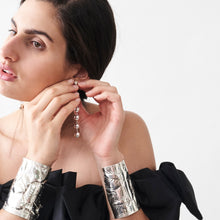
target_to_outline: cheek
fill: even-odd
[[[31,64],[29,70],[30,71],[25,71],[24,77],[28,80],[27,81],[35,82],[35,84],[39,84],[49,86],[47,85],[51,85],[64,79],[65,78],[65,74],[64,67],[63,63],[58,60],[60,59],[43,59],[40,63],[39,59],[38,62],[34,62],[35,58],[34,60],[33,58],[31,62],[28,62]]]
[[[31,73],[29,72],[22,81],[22,85],[20,85],[23,90],[21,88],[20,91],[23,91],[23,96],[23,101],[30,101],[45,89],[54,84],[63,80],[64,78],[63,74],[60,73],[62,72],[52,66],[50,67],[52,68],[42,68],[36,67]],[[24,95],[25,92],[26,95]]]

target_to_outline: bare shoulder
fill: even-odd
[[[128,167],[130,173],[132,173],[143,168],[149,168],[153,170],[157,169],[156,168],[154,154],[150,136],[147,126],[143,119],[138,115],[137,114],[132,112],[126,111],[125,114],[125,119],[123,128],[120,140],[120,150],[123,154]]]
[[[154,170],[156,169],[156,167],[153,149],[149,132],[146,124],[140,116],[135,113],[126,110],[125,115],[125,119],[120,139],[119,147],[121,152],[124,156],[127,165],[130,173],[132,173],[143,168],[148,168]],[[84,106],[88,112],[93,113],[99,111],[99,106],[89,103],[84,103]]]

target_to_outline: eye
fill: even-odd
[[[15,30],[11,29],[8,30],[11,36],[17,35],[16,34],[17,32]]]
[[[41,43],[37,41],[33,41],[31,42],[34,47],[34,48],[42,50],[42,48],[43,50],[45,46]]]

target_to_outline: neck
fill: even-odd
[[[61,129],[61,138],[67,138],[71,137],[70,138],[74,137],[74,113],[72,112],[67,118],[64,123]]]

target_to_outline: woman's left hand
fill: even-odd
[[[80,118],[80,130],[82,138],[85,140],[91,149],[96,159],[104,166],[111,165],[112,163],[116,163],[122,160],[123,158],[118,149],[118,145],[123,125],[124,119],[125,114],[123,109],[120,95],[118,93],[116,88],[112,86],[108,83],[97,80],[87,80],[78,83],[80,89],[86,91],[87,97],[93,97],[97,103],[98,101],[100,111],[93,114],[90,114],[81,106],[79,114]]]

